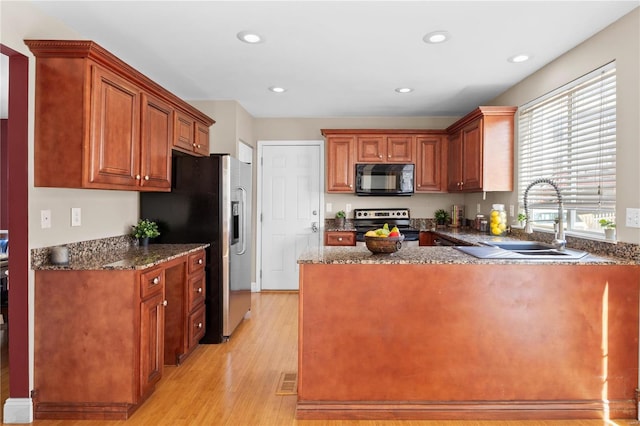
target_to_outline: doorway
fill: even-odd
[[[258,141],[257,224],[257,261],[258,269],[257,274],[258,288],[262,290],[298,290],[298,257],[305,250],[322,245],[322,231],[324,227],[323,198],[324,167],[322,151],[323,153],[324,141]]]
[[[8,314],[7,322],[9,371],[9,385],[8,394],[3,390],[2,400],[8,399],[4,402],[3,419],[4,423],[24,423],[32,421],[32,410],[29,385],[29,295],[28,291],[29,275],[28,208],[28,57],[0,43],[0,54],[8,58],[8,109],[7,118],[3,119],[0,145],[4,148],[0,162],[2,174],[8,177],[2,191],[6,196],[2,212],[5,216],[9,239],[8,246],[10,254],[10,270]]]

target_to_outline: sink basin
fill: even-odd
[[[578,260],[587,255],[587,252],[569,249],[559,250],[548,244],[531,241],[511,241],[507,242],[482,242],[483,246],[479,247],[454,247],[458,250],[482,259],[501,259],[524,260],[540,260],[549,261],[551,260],[564,261]]]

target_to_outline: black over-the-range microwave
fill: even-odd
[[[400,196],[412,195],[414,192],[414,164],[356,164],[355,180],[356,186],[356,195]]]

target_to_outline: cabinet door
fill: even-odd
[[[89,184],[106,184],[118,187],[129,186],[133,189],[139,185],[135,177],[139,175],[140,121],[140,89],[136,86],[108,71],[96,66],[92,66],[91,110],[90,119],[90,133],[87,165],[85,180]]]
[[[143,93],[142,100],[141,147],[140,187],[153,188],[170,190],[171,184],[171,149],[173,138],[173,109],[166,103],[158,99]]]
[[[429,232],[425,232],[421,231],[419,234],[419,246],[435,246],[435,238],[433,233]]]
[[[209,156],[210,152],[209,147],[209,128],[199,123],[196,123],[195,144],[194,150],[196,154],[203,156]]]
[[[414,153],[413,144],[413,136],[399,135],[397,136],[387,136],[386,153],[387,151],[386,160],[388,162],[409,163],[414,163],[413,151]]]
[[[188,339],[188,348],[190,349],[194,346],[198,344],[200,340],[204,335],[206,330],[205,317],[205,308],[203,304],[201,307],[197,309],[189,315],[189,319],[190,329]]]
[[[448,169],[447,178],[447,188],[449,192],[461,191],[462,179],[462,144],[460,132],[457,132],[449,137],[448,150],[448,160],[447,165]]]
[[[415,192],[441,192],[443,189],[442,165],[443,159],[443,136],[416,136],[416,165],[415,188]]]
[[[331,136],[327,138],[327,155],[326,159],[327,163],[327,192],[346,193],[354,193],[354,187],[355,164],[354,160],[355,136]]]
[[[159,292],[141,302],[140,353],[140,390],[139,395],[143,396],[152,391],[155,385],[162,377],[164,361],[164,292]]]
[[[195,120],[189,116],[176,111],[175,116],[174,139],[173,146],[187,152],[194,152],[195,136]]]
[[[357,141],[357,161],[364,163],[380,163],[386,161],[386,145],[384,136],[380,135],[370,135],[365,136],[358,136]]]
[[[462,191],[482,190],[483,162],[483,120],[479,119],[471,123],[463,128],[461,136],[462,140],[462,174],[463,178]]]

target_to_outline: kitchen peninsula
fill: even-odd
[[[639,305],[640,267],[637,263],[589,255],[578,262],[536,262],[477,259],[450,247],[408,247],[390,255],[374,255],[364,247],[321,247],[300,256],[299,347],[297,419],[516,419],[635,418],[637,414]]]

